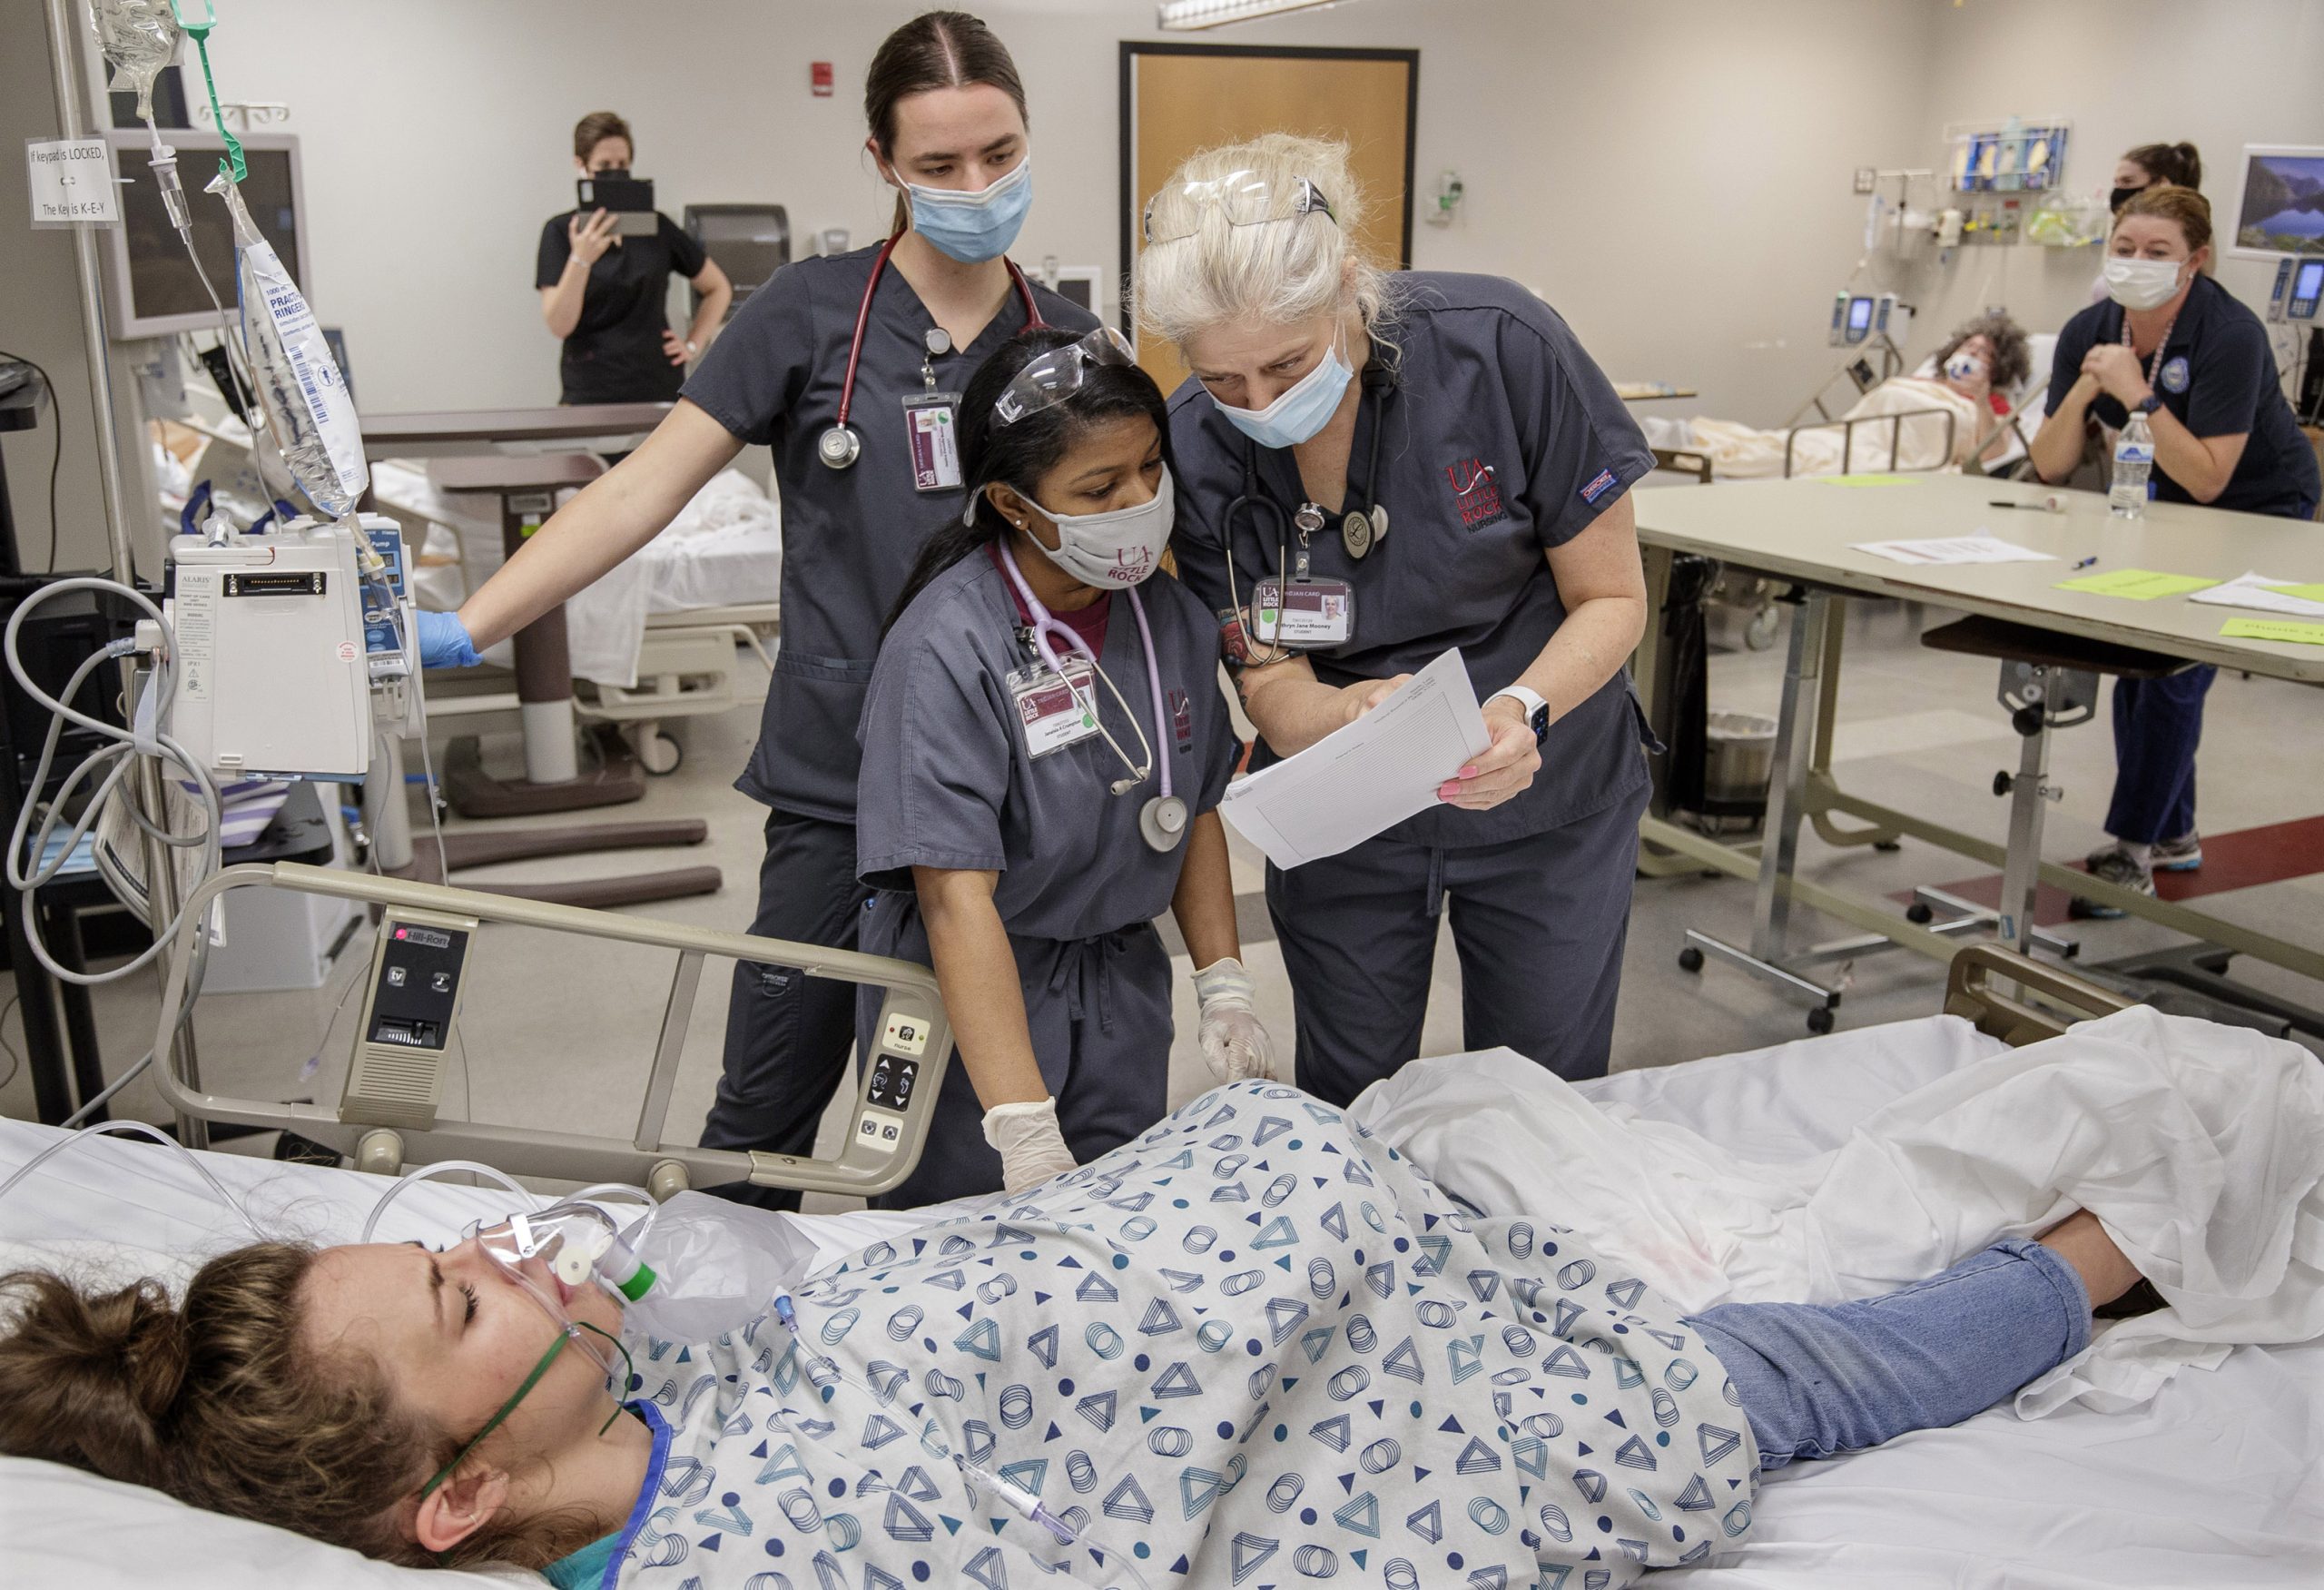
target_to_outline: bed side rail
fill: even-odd
[[[2128,1007],[2133,1002],[2061,968],[2038,962],[1995,944],[1972,944],[1962,949],[1950,963],[1943,1012],[1968,1020],[1981,1031],[2017,1048],[2059,1035],[2075,1022],[2100,1017]]]
[[[1889,414],[1827,420],[1795,426],[1785,431],[1784,478],[1792,478],[1797,439],[1804,430],[1839,428],[1843,433],[1843,454],[1840,475],[1852,473],[1853,439],[1856,427],[1887,424],[1891,430],[1886,472],[1907,472],[1898,461],[1901,449],[1901,428],[1905,420],[1929,415],[1940,416],[1945,422],[1944,463],[1931,467],[1931,472],[1944,469],[1954,459],[1957,432],[1957,416],[1949,409],[1931,408]]]
[[[870,954],[369,874],[284,863],[229,868],[203,884],[186,904],[187,922],[202,923],[219,896],[233,889],[265,886],[364,903],[381,912],[352,1062],[361,1071],[337,1108],[241,1098],[204,1091],[180,1073],[172,1018],[183,1001],[198,928],[182,933],[167,963],[153,1075],[166,1104],[183,1119],[293,1131],[353,1157],[359,1170],[383,1170],[452,1159],[479,1160],[514,1176],[645,1186],[660,1197],[680,1189],[740,1182],[867,1197],[895,1188],[918,1163],[953,1046],[934,973],[923,965]],[[422,1057],[399,1064],[397,1045],[444,1052],[457,1026],[458,987],[466,982],[463,961],[448,962],[445,1015],[435,1028],[373,1032],[374,1000],[394,1027],[388,973],[424,946],[461,946],[497,923],[675,952],[676,960],[634,1134],[626,1140],[455,1118],[440,1111],[440,1075],[431,1077]],[[884,991],[878,1040],[860,1063],[854,1108],[838,1153],[828,1159],[665,1143],[661,1136],[705,958],[781,967]],[[467,1051],[470,1065],[489,1065],[489,1059]]]

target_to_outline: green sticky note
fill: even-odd
[[[2324,602],[2324,583],[2270,586],[2267,588],[2276,593],[2310,601]]]
[[[1909,476],[1893,473],[1866,473],[1837,476],[1822,476],[1814,478],[1825,484],[1853,488],[1871,488],[1900,486],[1913,483]]]
[[[2228,621],[2220,632],[2223,637],[2247,638],[2293,644],[2324,646],[2324,623],[2281,619],[2236,618]]]
[[[2092,574],[2060,582],[2055,588],[2135,600],[2151,600],[2209,588],[2220,582],[2211,579],[2132,568],[2123,568]]]

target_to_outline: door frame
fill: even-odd
[[[1127,329],[1134,334],[1134,282],[1132,263],[1141,206],[1135,186],[1134,77],[1138,54],[1293,58],[1305,60],[1356,60],[1401,62],[1407,67],[1406,132],[1403,153],[1403,196],[1398,269],[1411,269],[1416,198],[1414,191],[1420,53],[1418,49],[1237,44],[1124,39],[1119,43],[1118,94],[1120,214],[1118,239],[1118,299]]]

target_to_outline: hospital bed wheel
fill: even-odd
[[[1699,973],[1704,963],[1704,957],[1700,948],[1689,944],[1679,951],[1677,962],[1682,970],[1689,973]]]
[[[1808,1011],[1807,1018],[1807,1026],[1811,1033],[1819,1036],[1832,1032],[1836,1023],[1836,1013],[1827,1006],[1817,1006]]]
[[[675,773],[684,762],[684,748],[676,740],[666,734],[657,732],[649,736],[641,736],[636,749],[638,759],[648,774],[658,776],[665,776]]]
[[[1916,924],[1925,925],[1934,919],[1934,908],[1926,902],[1916,901],[1907,907],[1905,914],[1908,921]]]

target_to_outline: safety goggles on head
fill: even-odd
[[[1336,217],[1321,191],[1309,178],[1300,176],[1288,184],[1277,184],[1250,171],[1239,171],[1217,179],[1192,181],[1166,187],[1149,199],[1143,214],[1143,237],[1147,245],[1179,241],[1197,232],[1205,210],[1215,205],[1231,226],[1245,226],[1293,219],[1317,212],[1336,222]]]
[[[1091,365],[1126,367],[1135,363],[1135,351],[1120,331],[1102,325],[1070,344],[1049,351],[1033,359],[1012,379],[994,404],[996,423],[1006,426],[1067,400],[1085,384]]]
[[[651,1284],[653,1275],[621,1241],[612,1218],[593,1205],[565,1202],[494,1223],[470,1222],[462,1239],[477,1243],[504,1280],[529,1296],[557,1331],[529,1373],[487,1422],[435,1474],[419,1494],[422,1500],[441,1486],[515,1410],[547,1374],[567,1346],[580,1349],[618,1390],[626,1391],[633,1371],[628,1352],[617,1338],[572,1315],[571,1299],[594,1284],[628,1298]],[[606,1421],[607,1428],[620,1411],[618,1403]]]

